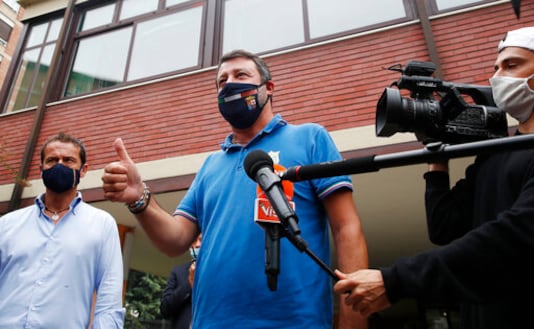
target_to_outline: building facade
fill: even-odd
[[[15,0],[3,0],[0,4],[0,89],[1,89],[9,68],[18,43],[19,38],[23,28],[23,25],[20,20],[23,14],[23,10]]]
[[[229,129],[216,108],[215,67],[222,53],[235,48],[243,48],[260,54],[271,67],[275,88],[273,104],[275,111],[292,123],[316,122],[328,128],[345,159],[419,149],[423,147],[410,132],[389,137],[376,137],[375,116],[377,103],[384,89],[400,78],[400,73],[385,68],[411,61],[430,61],[436,64],[435,77],[452,82],[488,85],[497,51],[497,44],[507,30],[534,24],[534,3],[524,3],[518,18],[509,1],[430,0],[334,1],[306,0],[299,1],[195,0],[94,1],[22,0],[25,27],[0,93],[0,214],[30,204],[43,189],[39,175],[39,146],[50,136],[63,131],[81,138],[87,145],[90,171],[80,185],[85,200],[112,213],[131,241],[127,263],[131,268],[167,275],[173,265],[183,259],[169,259],[155,250],[124,206],[104,201],[100,178],[104,165],[118,159],[111,145],[115,138],[122,137],[130,154],[138,165],[144,178],[162,205],[170,211],[175,208],[207,155],[216,151]],[[423,205],[424,163],[354,175],[355,197],[368,241],[371,267],[386,265],[396,258],[432,247],[427,239]],[[461,175],[470,158],[452,161],[453,177]]]

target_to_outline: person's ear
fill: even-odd
[[[275,85],[273,81],[272,83],[272,80],[268,80],[265,84],[267,93],[268,95],[272,95],[273,94]]]
[[[84,163],[82,167],[80,169],[80,177],[84,177],[88,170],[88,164],[86,163]]]

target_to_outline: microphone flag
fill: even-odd
[[[264,223],[274,223],[281,224],[280,220],[277,215],[269,200],[261,188],[258,183],[256,193],[257,196],[255,200],[254,213],[254,221],[259,224]],[[295,210],[295,204],[292,200],[294,192],[293,182],[286,180],[281,181],[283,192],[285,194],[292,209]],[[274,164],[273,167],[276,174],[283,172],[287,169],[279,164]]]

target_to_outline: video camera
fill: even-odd
[[[435,70],[435,64],[431,62],[409,61],[403,70],[400,64],[389,67],[388,70],[401,72],[401,78],[385,89],[377,104],[376,119],[376,135],[388,137],[398,132],[414,132],[418,141],[425,143],[438,142],[457,144],[507,136],[507,126],[506,113],[495,106],[490,86],[452,83],[436,79],[431,77]],[[406,89],[410,91],[410,98],[401,97],[400,89]],[[468,104],[464,95],[469,96],[476,104]]]

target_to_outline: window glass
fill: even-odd
[[[38,105],[54,51],[55,45],[63,19],[58,18],[51,21],[32,26],[29,33],[26,46],[21,57],[17,62],[17,72],[12,81],[11,93],[7,102],[3,107],[8,111],[18,110]],[[46,44],[44,38],[48,34]]]
[[[55,41],[58,39],[62,24],[63,19],[57,19],[51,22],[51,23],[49,32],[47,38],[47,42],[50,42]]]
[[[189,1],[190,0],[167,0],[166,3],[166,7],[168,7],[179,4]]]
[[[41,24],[33,26],[30,33],[28,38],[27,47],[31,47],[36,45],[41,44],[44,42],[45,35],[48,27],[48,23],[43,23],[45,24]]]
[[[128,80],[133,80],[154,75],[175,71],[180,69],[198,65],[201,32],[202,12],[202,7],[196,7],[191,9],[141,23],[137,27],[128,75]]]
[[[139,15],[147,13],[152,11],[156,11],[158,7],[158,0],[124,0],[122,5],[120,17],[121,20],[133,17]]]
[[[124,81],[124,75],[132,29],[131,27],[92,37],[83,39],[79,43],[74,62],[67,84],[67,89],[64,95],[69,96],[115,85]]]
[[[96,27],[111,23],[112,21],[115,8],[115,4],[111,4],[101,7],[100,7],[86,11],[82,18],[82,22],[80,25],[80,31],[84,31]]]
[[[310,31],[310,37],[315,38],[363,27],[400,18],[406,17],[403,1],[395,0],[381,0],[365,1],[343,0],[331,0],[327,1],[321,0],[308,0],[308,7]]]
[[[0,18],[0,39],[5,45],[5,42],[7,42],[11,33],[13,26],[11,23],[12,22],[7,22],[4,20]]]
[[[47,74],[50,67],[51,62],[55,45],[56,44],[52,44],[44,47],[38,66],[36,79],[33,88],[29,101],[26,107],[37,106],[45,83]]]
[[[304,33],[302,0],[226,0],[224,7],[224,22],[223,53],[238,48],[245,49],[252,52],[258,52],[285,47],[290,45],[297,44],[304,42]]]
[[[24,53],[20,68],[21,76],[15,93],[13,93],[9,102],[9,110],[16,109],[20,109],[37,106],[39,102],[51,61],[55,45],[51,44],[43,48],[42,54],[40,58],[41,48],[31,50]]]
[[[28,97],[29,92],[38,64],[38,57],[41,49],[33,49],[35,50],[26,51],[23,55],[19,71],[21,75],[17,82],[17,88],[15,88],[15,92],[13,93],[9,102],[8,111],[15,109],[21,109],[26,107],[26,101]]]
[[[478,2],[482,2],[479,0],[436,0],[436,4],[439,11],[443,10],[448,9],[455,7],[461,6]]]

